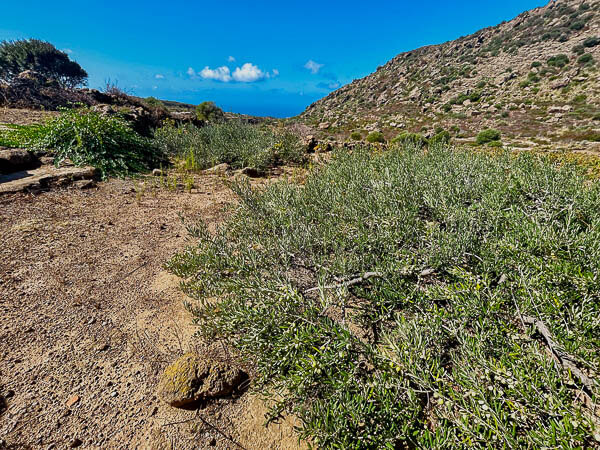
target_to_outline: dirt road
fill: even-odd
[[[206,176],[197,180],[195,193],[173,192],[161,188],[141,195],[133,188],[134,181],[112,180],[90,190],[62,189],[37,195],[21,194],[0,197],[0,407],[0,448],[204,448],[293,448],[298,444],[289,420],[265,430],[262,426],[265,409],[257,398],[247,393],[237,399],[222,399],[198,411],[177,410],[161,402],[155,394],[159,374],[173,359],[198,345],[190,318],[183,307],[177,279],[167,273],[162,266],[173,253],[185,246],[187,235],[179,216],[198,217],[215,224],[222,218],[224,207],[233,200],[232,194],[216,176]]]

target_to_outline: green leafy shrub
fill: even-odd
[[[531,68],[537,68],[542,66],[542,63],[538,61],[536,61],[531,64]]]
[[[419,133],[403,132],[399,134],[399,135],[392,139],[391,144],[399,144],[403,146],[406,145],[414,145],[418,147],[423,147],[428,145],[428,139]]]
[[[39,125],[27,125],[7,124],[3,124],[0,130],[0,146],[12,148],[25,148],[30,146],[32,141],[33,141],[39,137],[41,132]]]
[[[352,140],[357,141],[361,140],[362,138],[362,133],[357,131],[353,132],[352,132],[350,137],[351,137]]]
[[[435,135],[429,139],[428,145],[431,146],[448,145],[451,141],[451,136],[449,131],[443,130],[439,130]]]
[[[161,110],[167,110],[167,109],[164,103],[160,100],[154,97],[148,97],[144,99],[144,103],[151,108],[153,108]]]
[[[301,187],[284,181],[257,190],[242,182],[232,186],[240,201],[232,215],[214,232],[202,223],[190,228],[195,243],[169,261],[168,268],[182,280],[201,338],[209,342],[224,341],[255,367],[254,387],[270,399],[272,420],[288,412],[299,417],[300,433],[318,448],[540,448],[554,442],[565,448],[595,448],[593,414],[580,400],[582,383],[554,360],[545,340],[526,317],[544,322],[558,351],[572,354],[576,364],[597,373],[600,363],[600,344],[598,339],[600,248],[600,185],[588,182],[569,164],[559,168],[530,154],[471,152],[437,147],[426,152],[408,147],[386,152],[364,150],[336,154],[331,164],[310,173]],[[590,396],[598,398],[600,386],[594,381]]]
[[[212,122],[224,122],[225,118],[224,112],[213,102],[208,101],[202,103],[196,107],[196,114],[198,119],[203,121]]]
[[[592,54],[588,53],[585,53],[578,58],[578,63],[581,64],[587,64],[593,61],[594,60]]]
[[[589,48],[594,47],[600,45],[600,37],[594,36],[596,37],[591,37],[584,40],[583,45],[583,47],[585,47]]]
[[[547,61],[548,66],[561,68],[566,66],[569,62],[569,57],[564,54],[560,54],[549,58]]]
[[[572,22],[569,27],[570,30],[577,31],[582,30],[585,26],[585,22],[581,20],[577,20],[573,22]]]
[[[585,49],[583,45],[579,44],[575,46],[574,46],[572,50],[574,54],[581,55],[585,52]]]
[[[110,175],[125,176],[138,172],[142,172],[159,166],[164,160],[162,154],[152,143],[149,139],[144,138],[131,129],[127,122],[116,116],[104,116],[97,112],[84,108],[79,109],[63,110],[59,116],[48,121],[43,125],[39,127],[37,135],[27,144],[31,148],[38,151],[50,151],[53,155],[57,164],[66,159],[70,159],[75,165],[90,165],[99,169],[103,177]]]
[[[383,134],[383,133],[375,131],[370,133],[369,134],[366,139],[368,143],[383,143],[385,142],[385,138]]]
[[[26,40],[6,41],[0,42],[0,79],[10,83],[22,72],[28,70],[35,71],[59,83],[64,87],[74,87],[85,83],[88,76],[78,63],[70,60],[69,56],[50,43],[35,39],[24,39]]]
[[[501,132],[497,130],[493,129],[482,130],[477,136],[476,141],[478,145],[488,144],[487,143],[495,141],[499,141],[501,138]]]
[[[285,131],[275,131],[271,129],[236,121],[231,121],[223,123],[216,123],[200,128],[190,125],[178,127],[168,125],[155,131],[155,144],[166,154],[173,158],[185,161],[186,167],[190,170],[203,170],[221,163],[227,163],[236,169],[250,167],[263,171],[271,167],[283,164],[302,164],[305,160],[304,150],[298,138],[295,134]]]

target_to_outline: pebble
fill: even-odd
[[[67,400],[66,405],[68,407],[70,407],[74,405],[79,402],[80,398],[78,395],[73,395]]]
[[[117,391],[113,391],[111,394],[111,395],[113,398],[118,396],[118,392]]]

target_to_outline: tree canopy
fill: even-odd
[[[206,121],[215,122],[220,122],[224,121],[225,116],[222,110],[213,102],[208,101],[202,103],[196,107],[196,112],[198,119]]]
[[[57,49],[50,43],[35,39],[26,39],[22,40],[0,42],[0,79],[10,83],[23,71],[32,70],[58,82],[61,86],[69,88],[84,84],[87,80],[88,74],[77,62],[72,61],[66,53]]]

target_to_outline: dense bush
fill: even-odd
[[[27,40],[5,41],[0,42],[0,80],[10,82],[23,71],[32,70],[60,83],[64,87],[74,87],[85,83],[88,76],[78,63],[71,61],[67,54],[57,49],[50,43],[34,39]]]
[[[574,46],[572,50],[574,54],[580,55],[584,53],[585,51],[585,50],[584,46],[579,44],[579,45]]]
[[[569,28],[574,31],[578,31],[583,29],[585,26],[585,22],[582,20],[576,20],[569,25]]]
[[[447,145],[449,144],[451,140],[451,136],[449,132],[445,130],[442,130],[437,132],[434,136],[430,138],[428,143],[430,146],[443,145]]]
[[[148,97],[144,99],[144,102],[148,107],[166,111],[167,109],[164,103],[160,100],[154,97]]]
[[[350,138],[355,141],[358,141],[362,139],[362,133],[357,131],[351,133]]]
[[[410,144],[415,145],[420,148],[425,146],[428,144],[428,140],[422,134],[418,133],[403,132],[391,140],[392,144],[396,144],[405,145]]]
[[[564,54],[560,54],[549,58],[547,61],[548,66],[557,67],[561,68],[566,66],[569,62],[569,57]]]
[[[26,146],[36,150],[50,151],[54,156],[57,164],[66,159],[70,159],[75,165],[90,165],[99,169],[103,177],[110,175],[126,176],[136,172],[142,172],[159,166],[163,161],[162,155],[148,139],[142,137],[129,127],[128,123],[116,116],[104,116],[94,111],[87,109],[78,109],[74,110],[65,110],[57,117],[50,120],[39,128],[37,134]]]
[[[375,131],[370,133],[369,134],[366,139],[368,143],[383,143],[385,142],[385,138],[382,132]]]
[[[594,60],[592,54],[588,53],[585,53],[578,58],[578,63],[581,64],[586,64],[591,62]]]
[[[319,448],[542,448],[595,448],[593,414],[581,397],[587,395],[579,379],[555,361],[547,343],[527,317],[543,322],[553,337],[555,351],[570,353],[576,365],[597,373],[600,369],[600,283],[600,187],[585,181],[569,166],[559,169],[528,154],[490,154],[437,148],[424,152],[409,147],[386,152],[361,150],[337,154],[331,164],[311,173],[301,187],[284,181],[257,191],[242,183],[234,185],[240,206],[214,233],[202,224],[190,228],[197,243],[175,256],[167,267],[184,280],[184,291],[194,299],[187,304],[198,320],[200,336],[210,342],[226,341],[255,367],[254,387],[272,399],[272,419],[291,412],[300,419],[301,434]],[[600,392],[597,380],[588,394],[597,399]]]
[[[155,144],[169,156],[185,161],[188,169],[193,170],[203,170],[221,163],[228,163],[234,168],[252,167],[259,170],[265,170],[270,167],[286,163],[299,164],[304,162],[305,158],[304,150],[297,136],[289,131],[274,131],[270,129],[235,121],[213,124],[200,128],[190,125],[178,127],[168,125],[155,131]]]
[[[198,119],[203,121],[212,122],[223,122],[225,118],[224,113],[214,102],[207,102],[202,103],[196,107],[196,114]]]
[[[584,47],[588,47],[589,48],[594,47],[598,45],[600,45],[600,37],[591,37],[584,40],[583,45]]]
[[[480,145],[486,144],[494,141],[498,141],[501,139],[501,135],[500,131],[493,129],[487,129],[481,131],[477,136],[476,143]]]

